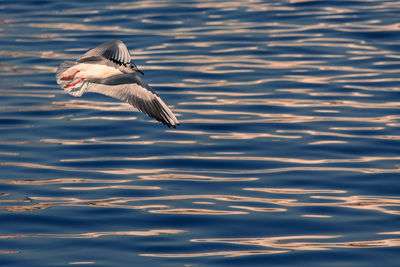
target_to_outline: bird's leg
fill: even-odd
[[[81,71],[77,70],[73,73],[74,74],[68,75],[61,77],[61,80],[65,80],[73,78],[78,72],[79,72]]]
[[[63,88],[68,88],[74,86],[79,83],[83,81],[84,79],[85,78],[82,78],[78,79],[76,82],[68,84]]]

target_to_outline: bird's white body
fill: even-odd
[[[63,62],[59,67],[56,75],[57,83],[66,91],[72,95],[78,97],[87,92],[96,92],[122,100],[127,102],[141,111],[161,122],[169,127],[176,127],[179,123],[175,116],[167,106],[154,92],[151,87],[140,78],[137,73],[144,74],[131,61],[130,54],[125,45],[120,41],[112,41],[101,44],[97,47],[91,49],[76,61],[78,62],[67,61]]]
[[[75,66],[71,67],[69,71],[64,75],[71,75],[76,72],[75,79],[81,79],[79,78],[90,79],[101,79],[108,78],[112,76],[123,74],[123,72],[116,68],[105,65],[94,64],[80,63]]]

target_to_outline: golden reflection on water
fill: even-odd
[[[395,215],[400,215],[400,211],[396,210],[391,210],[390,208],[400,207],[400,197],[362,196],[337,197],[333,196],[312,196],[310,198],[319,199],[335,200],[339,202],[334,203],[330,203],[331,206],[336,206],[348,208],[358,209],[373,210],[378,211],[384,213]]]
[[[67,264],[72,265],[82,265],[80,264],[85,265],[90,264],[94,264],[97,262],[93,261],[82,261],[80,262],[70,262]]]
[[[166,209],[152,210],[148,211],[151,213],[166,214],[184,214],[205,215],[235,215],[248,214],[248,212],[237,211],[227,210],[219,210],[191,208],[184,208],[176,209],[178,208],[174,209]]]
[[[132,179],[103,179],[105,180],[99,179],[67,178],[58,178],[54,179],[32,180],[16,180],[4,179],[0,179],[0,184],[5,184],[26,185],[38,185],[59,184],[73,184],[78,183],[76,184],[97,183],[124,183],[131,182],[134,180]]]
[[[41,139],[40,142],[43,143],[52,143],[64,145],[77,145],[100,144],[108,144],[129,145],[149,145],[165,143],[172,144],[194,144],[197,142],[193,140],[152,140],[146,141],[142,140],[138,141],[133,141],[130,139],[139,139],[141,136],[130,136],[128,137],[123,137],[122,140],[118,137],[108,138],[93,138],[77,140],[55,139]]]
[[[27,238],[74,238],[72,239],[81,238],[98,238],[106,236],[156,236],[164,234],[178,234],[186,232],[185,230],[171,229],[155,229],[153,230],[147,230],[125,231],[101,232],[92,232],[76,234],[33,234],[11,235],[0,235],[0,239],[6,239]]]
[[[387,239],[364,241],[340,242],[307,242],[304,240],[315,239],[333,239],[343,237],[340,235],[325,236],[321,235],[311,235],[307,236],[296,236],[255,238],[233,238],[219,239],[215,238],[201,239],[192,239],[191,242],[212,243],[220,243],[259,246],[280,249],[288,249],[287,253],[291,250],[326,250],[334,248],[351,248],[386,247],[396,247],[400,246],[400,239]],[[293,240],[301,240],[299,241],[291,241]]]
[[[230,139],[235,140],[233,139],[244,140],[248,139],[265,138],[283,138],[294,139],[301,138],[301,136],[297,135],[281,135],[277,134],[257,133],[244,133],[230,132],[232,133],[215,135],[210,135],[210,138],[215,139]]]
[[[75,121],[84,120],[116,120],[120,121],[127,120],[136,120],[137,118],[138,117],[134,117],[116,116],[88,116],[90,117],[85,117],[71,118],[71,120],[77,120]]]
[[[158,181],[163,180],[187,181],[203,181],[208,182],[239,181],[254,181],[259,179],[260,178],[252,177],[215,177],[207,175],[182,174],[178,173],[168,173],[170,174],[166,174],[144,175],[140,175],[137,177],[143,180],[154,180]]]
[[[121,102],[94,101],[79,99],[71,99],[67,101],[61,101],[53,102],[51,106],[43,106],[43,109],[47,109],[51,107],[54,109],[90,109],[104,111],[122,111],[135,110],[132,106],[127,103]]]
[[[365,210],[394,215],[400,215],[400,211],[397,210],[400,205],[400,197],[376,196],[362,196],[354,195],[344,196],[347,192],[342,190],[307,189],[296,188],[243,188],[244,191],[257,191],[275,195],[288,194],[292,198],[285,198],[255,197],[236,195],[177,195],[146,197],[118,197],[102,199],[92,199],[86,200],[78,198],[46,197],[38,197],[32,196],[27,199],[21,200],[0,199],[0,203],[5,204],[2,208],[8,211],[17,212],[23,212],[60,206],[72,206],[109,207],[127,209],[137,209],[146,210],[151,213],[168,214],[225,215],[234,215],[247,214],[250,212],[288,212],[297,207],[336,207],[350,209]],[[115,189],[136,190],[159,190],[161,187],[153,186],[111,185],[113,186],[79,187],[72,186],[68,187],[63,186],[59,189],[80,191],[85,190],[111,190]],[[205,203],[209,205],[215,205],[214,209],[200,209],[196,207],[184,208],[175,208],[170,205],[177,200],[181,201],[194,200],[194,202]],[[324,214],[302,214],[301,216],[307,218],[325,218],[336,217],[328,213]],[[300,202],[297,196],[308,195],[310,201],[306,202]],[[225,209],[220,208],[213,203],[224,203]],[[230,202],[243,203],[243,204],[230,205]],[[28,183],[13,183],[23,185],[31,185]],[[136,202],[140,202],[140,205],[131,205]],[[59,181],[54,181],[55,184],[59,184]],[[335,196],[335,194],[340,194],[343,196]],[[40,185],[34,182],[33,185]],[[159,203],[163,204],[154,204],[154,202]],[[10,183],[8,180],[4,183]],[[3,197],[8,195],[4,194]]]
[[[47,169],[54,170],[71,171],[101,173],[118,174],[122,175],[135,174],[140,174],[144,173],[146,174],[163,173],[171,171],[171,169],[141,169],[129,168],[123,169],[125,168],[111,169],[98,169],[80,168],[68,167],[64,167],[49,165],[33,163],[15,162],[0,162],[0,166],[15,166],[27,168],[38,169]]]
[[[60,189],[65,190],[71,190],[84,191],[95,190],[114,189],[125,189],[129,190],[133,189],[138,190],[160,190],[161,188],[162,187],[154,186],[142,186],[124,185],[112,185],[108,186],[104,186],[88,187],[60,187]]]
[[[102,157],[80,158],[62,159],[61,162],[97,162],[114,160],[123,161],[151,161],[155,160],[178,159],[214,160],[239,161],[260,161],[277,162],[298,164],[309,165],[315,164],[316,165],[322,164],[343,163],[363,163],[379,161],[384,161],[391,160],[395,161],[400,160],[400,157],[393,156],[391,157],[374,157],[364,156],[357,158],[349,158],[343,159],[339,158],[323,159],[308,159],[298,158],[276,157],[268,157],[248,156],[244,156],[240,154],[236,155],[232,155],[218,154],[219,155],[211,156],[187,155],[174,155],[158,156],[136,157]]]
[[[314,189],[310,189],[290,188],[243,188],[243,190],[257,191],[269,193],[284,194],[335,194],[343,194],[348,192],[344,190],[332,190]]]
[[[132,28],[125,28],[118,26],[99,26],[83,24],[75,23],[50,23],[52,24],[46,23],[29,23],[25,26],[32,28],[39,28],[58,29],[63,31],[66,30],[88,31],[116,31],[129,33],[134,34],[140,33],[140,31]]]
[[[20,252],[21,251],[6,250],[0,250],[0,254],[19,254]]]
[[[394,231],[392,232],[386,232],[378,233],[376,234],[385,235],[400,235],[400,231]]]
[[[304,164],[308,165],[317,164],[340,163],[355,163],[370,162],[382,160],[398,160],[398,157],[364,157],[356,159],[326,159],[314,160],[283,158],[254,157],[214,156],[194,156],[190,155],[181,157],[175,156],[169,156],[134,158],[119,157],[115,158],[97,158],[75,159],[66,159],[60,161],[67,162],[77,162],[105,160],[123,160],[136,161],[162,159],[180,159],[184,158],[191,159],[222,160],[235,160],[239,161],[248,160],[279,162],[287,162],[288,160],[294,164]],[[400,173],[400,166],[384,169],[365,167],[336,167],[314,166],[310,167],[306,166],[296,166],[294,167],[288,167],[248,170],[216,170],[212,171],[200,170],[191,170],[190,173],[195,174],[192,178],[196,179],[196,175],[201,173],[236,174],[257,174],[279,173],[297,171],[308,171],[312,172],[319,171],[328,171],[370,173]],[[149,169],[129,168],[112,168],[104,169],[96,168],[94,169],[78,167],[65,167],[23,162],[0,162],[0,166],[15,166],[36,169],[47,169],[67,171],[73,171],[93,173],[103,173],[119,175],[129,175],[133,174],[138,175],[142,174],[146,175],[153,174],[168,174],[172,172],[180,172],[184,173],[189,172],[184,169],[158,168]],[[143,178],[150,178],[145,176]]]
[[[196,105],[211,106],[214,108],[196,109],[174,109],[178,112],[185,114],[190,114],[207,115],[209,118],[186,119],[184,114],[181,119],[183,123],[195,123],[220,124],[232,123],[236,124],[241,123],[247,124],[256,123],[302,123],[323,121],[380,123],[385,124],[390,127],[397,126],[400,116],[394,115],[390,115],[379,117],[364,117],[324,116],[317,114],[310,116],[291,114],[274,114],[262,112],[231,111],[219,109],[219,106],[230,105],[261,105],[306,108],[326,108],[345,107],[375,109],[396,109],[400,107],[399,102],[375,102],[377,103],[354,101],[325,101],[316,99],[312,100],[308,99],[287,99],[241,98],[249,94],[255,97],[266,94],[217,92],[205,93],[191,91],[187,91],[186,94],[197,94],[202,97],[195,102],[182,102],[178,105]],[[108,102],[81,100],[70,99],[72,100],[61,102],[53,102],[51,106],[18,107],[17,109],[21,111],[40,110],[75,109],[89,109],[105,111],[129,111],[134,109],[129,105],[121,102]],[[228,134],[210,133],[210,138],[215,139],[243,139],[266,138],[300,138],[303,136],[297,134],[313,134],[309,131],[301,131],[277,130],[276,133],[239,133],[235,132]],[[392,139],[400,139],[399,135],[378,135],[346,134],[335,131],[347,131],[339,127],[330,129],[334,132],[323,132],[323,135],[350,138]],[[127,116],[94,116],[84,117],[71,117],[70,120],[135,120],[137,117]],[[178,141],[180,140],[156,141],[122,141],[120,140],[113,143],[128,144],[144,144],[149,145],[162,142],[173,142],[181,144],[193,144],[197,142],[193,140]],[[311,91],[310,89],[290,89],[300,93],[305,93],[311,95],[319,95],[320,93]],[[28,94],[36,97],[55,97],[55,94],[46,94],[45,91],[32,94]],[[27,94],[13,90],[13,92],[4,92],[3,95],[8,95],[27,96]],[[237,115],[236,119],[226,119],[215,117],[219,115]],[[79,144],[79,141],[71,140],[60,140],[59,142],[63,144]],[[328,141],[321,141],[311,142],[312,145],[319,144],[327,144]],[[195,134],[207,134],[207,132],[195,131],[185,131]],[[342,140],[338,141],[329,140],[330,143],[347,142]],[[207,97],[206,99],[201,98],[210,93],[214,98]],[[50,139],[43,139],[43,142],[51,142]],[[185,133],[181,129],[174,132]],[[283,135],[284,133],[296,134],[298,135]],[[282,91],[289,90],[289,89],[277,89]],[[339,112],[331,109],[329,112]],[[375,129],[385,129],[380,126]],[[231,96],[233,98],[226,99],[227,96]],[[12,106],[7,109],[15,109]],[[316,110],[319,114],[322,110]],[[233,97],[240,97],[240,99],[236,99]]]
[[[354,108],[377,109],[400,109],[400,102],[367,102],[344,100],[339,100],[331,101],[315,99],[286,99],[250,98],[242,98],[238,99],[234,98],[217,98],[216,101],[207,101],[185,102],[180,102],[179,105],[210,106],[219,106],[230,105],[247,106],[251,105],[270,106],[306,108],[325,107],[350,107]],[[399,119],[399,115],[394,115],[390,117],[394,119]],[[352,117],[345,117],[344,120],[350,120],[355,119]],[[330,117],[331,120],[337,117]]]
[[[218,251],[214,252],[192,253],[185,253],[167,254],[143,253],[139,255],[142,256],[153,257],[174,258],[184,258],[191,257],[189,258],[212,256],[213,256],[236,257],[241,256],[264,255],[271,254],[283,253],[288,251],[282,250],[251,250],[247,251],[245,250],[242,250],[238,251]]]
[[[231,205],[228,207],[235,209],[242,209],[251,211],[260,212],[284,212],[288,210],[284,208],[265,208],[255,207],[245,206]]]
[[[301,215],[301,217],[310,218],[332,218],[333,216],[326,215],[310,214],[303,214],[305,215]]]
[[[196,239],[189,240],[192,242],[199,243],[212,243],[229,244],[253,246],[269,247],[274,250],[258,250],[220,251],[197,253],[175,253],[166,254],[160,253],[144,254],[140,254],[141,256],[160,257],[170,258],[181,257],[183,258],[188,257],[221,256],[230,257],[245,256],[261,254],[288,253],[294,251],[305,251],[328,250],[336,248],[368,248],[391,247],[400,247],[400,239],[383,239],[364,241],[336,242],[324,242],[306,241],[308,240],[331,239],[340,238],[343,236],[337,235],[309,235],[307,236],[293,236],[246,238],[224,238],[220,239],[216,238]]]
[[[346,144],[350,142],[344,141],[336,141],[330,140],[328,141],[320,141],[310,142],[307,144],[312,145],[319,145],[334,144]]]

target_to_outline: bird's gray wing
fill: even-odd
[[[81,63],[87,61],[93,60],[93,58],[104,58],[109,60],[117,64],[122,65],[126,65],[131,63],[131,57],[129,51],[126,46],[122,41],[116,40],[106,42],[100,45],[89,50],[82,56],[78,59],[78,63]]]
[[[123,74],[104,79],[88,81],[86,92],[94,92],[102,94],[127,102],[142,112],[146,114],[169,127],[176,127],[179,123],[179,122],[173,113],[157,94],[153,91],[151,87],[135,74]]]

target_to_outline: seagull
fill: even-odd
[[[138,74],[144,74],[131,60],[130,52],[122,41],[117,40],[113,40],[90,49],[82,56],[78,58],[76,62],[70,61],[65,61],[61,63],[56,73],[56,79],[58,84],[67,92],[75,97],[79,97],[86,92],[95,92],[127,102],[137,109],[167,126],[176,128],[179,122],[173,113],[163,101],[153,90]]]

